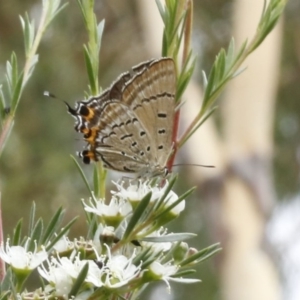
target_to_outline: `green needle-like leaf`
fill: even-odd
[[[160,209],[159,208],[164,202],[165,199],[172,189],[174,185],[177,180],[178,176],[176,175],[174,176],[172,176],[169,183],[168,184],[168,185],[162,196],[159,200],[159,201],[156,202],[154,206],[154,210]]]
[[[19,245],[21,241],[21,237],[22,229],[23,220],[21,220],[23,219],[19,220],[14,230],[12,244],[14,246]]]
[[[197,264],[207,259],[216,253],[220,251],[221,251],[220,244],[218,243],[213,245],[212,245],[202,250],[195,254],[180,262],[179,265],[183,267],[192,263],[193,264],[197,263]]]
[[[48,225],[45,230],[44,236],[42,237],[41,242],[42,244],[46,244],[48,240],[49,240],[60,224],[64,215],[64,210],[60,207],[50,221]]]
[[[87,188],[90,193],[91,197],[93,197],[93,194],[87,179],[81,167],[75,157],[71,155],[71,158],[75,164],[75,165],[77,168]]]
[[[88,273],[89,268],[89,264],[87,263],[86,263],[80,272],[74,283],[74,284],[69,294],[68,300],[69,299],[71,299],[75,298],[84,282]]]
[[[125,241],[133,230],[136,225],[141,218],[149,203],[151,199],[152,194],[150,191],[148,194],[144,196],[144,197],[140,202],[133,214],[128,224],[125,232],[123,236],[123,238]]]
[[[78,218],[79,217],[76,217],[74,218],[65,226],[64,227],[55,237],[50,244],[47,244],[46,250],[49,251],[62,237],[63,236],[68,232],[71,227],[75,222]]]
[[[96,91],[97,89],[97,87],[95,81],[95,77],[93,65],[93,62],[91,58],[91,55],[86,45],[84,45],[84,57],[86,65],[87,72],[89,80],[90,85],[91,87],[91,91]]]
[[[36,206],[35,202],[33,202],[31,208],[29,220],[28,232],[28,236],[31,236],[32,235],[32,231],[34,227],[35,222]]]
[[[187,240],[197,236],[196,234],[192,233],[172,233],[174,234],[170,234],[161,236],[151,237],[152,236],[142,238],[141,240],[147,242],[159,243],[168,242],[174,242]]]
[[[30,239],[31,237],[30,242],[28,250],[33,251],[35,248],[35,240],[38,246],[42,237],[43,231],[43,220],[40,218],[37,222],[31,234]]]

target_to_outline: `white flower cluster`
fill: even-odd
[[[196,279],[175,278],[181,266],[175,263],[175,254],[166,259],[166,253],[171,254],[175,243],[163,241],[167,234],[166,230],[162,227],[157,228],[158,224],[166,223],[179,214],[184,208],[184,200],[178,201],[178,196],[173,192],[168,190],[168,182],[162,187],[157,186],[152,187],[147,183],[140,182],[136,185],[130,184],[128,188],[124,188],[122,184],[116,184],[118,191],[113,194],[111,203],[107,204],[102,200],[90,199],[89,205],[84,202],[84,209],[97,220],[98,225],[93,240],[82,239],[71,241],[65,236],[57,242],[49,253],[46,251],[47,245],[38,247],[35,243],[34,251],[29,251],[29,246],[33,244],[29,238],[24,247],[18,246],[10,246],[8,242],[0,247],[0,256],[6,263],[10,264],[15,275],[22,280],[31,273],[33,269],[37,268],[38,272],[48,283],[44,289],[38,289],[33,293],[23,292],[18,295],[18,299],[75,299],[80,300],[92,298],[107,299],[109,295],[122,295],[128,299],[144,284],[156,280],[162,280],[166,282],[168,287],[171,280],[189,283],[200,281]],[[136,215],[139,204],[148,195],[149,201],[145,210]],[[135,225],[130,232],[127,228],[135,216],[136,220]],[[160,214],[165,216],[160,218],[156,217]]]

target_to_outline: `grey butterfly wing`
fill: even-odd
[[[143,146],[149,143],[142,125],[130,108],[122,102],[116,101],[108,104],[104,107],[99,119],[99,123],[96,125],[99,132],[94,145],[96,152],[104,163],[106,167],[114,170],[126,172],[133,172],[137,173],[148,164],[146,152],[150,152],[151,149]]]
[[[174,61],[169,57],[145,62],[133,67],[131,71],[121,74],[111,87],[103,92],[100,96],[79,102],[75,110],[69,109],[69,111],[77,120],[75,128],[83,133],[88,145],[87,149],[81,153],[83,158],[90,155],[91,159],[104,161],[104,166],[113,170],[138,173],[143,176],[143,174],[161,174],[165,166],[171,150],[173,124],[174,120],[176,80]]]
[[[125,83],[125,87],[122,93],[122,101],[128,105],[145,130],[148,144],[144,144],[144,152],[149,145],[151,150],[148,156],[148,161],[154,161],[156,165],[162,168],[166,165],[169,154],[170,155],[172,144],[172,138],[174,119],[175,109],[176,75],[174,61],[169,58],[162,58],[162,59],[150,61],[149,63],[144,63],[132,69],[138,71],[136,75],[131,79]]]

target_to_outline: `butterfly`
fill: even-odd
[[[84,163],[88,163],[92,160],[97,161],[102,160],[104,168],[129,173],[135,173],[140,177],[150,177],[168,174],[167,162],[172,151],[172,138],[175,110],[176,76],[174,61],[170,58],[164,57],[162,58],[149,60],[133,67],[130,71],[121,74],[111,86],[99,95],[82,101],[78,101],[74,109],[67,104],[69,113],[75,118],[75,130],[82,133],[87,144],[86,149],[78,153]]]

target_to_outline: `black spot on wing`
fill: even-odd
[[[165,92],[160,94],[154,95],[152,96],[147,98],[143,98],[141,101],[141,103],[148,102],[155,100],[157,100],[159,98],[165,97],[174,98],[175,96],[174,94],[170,94],[170,93]],[[133,109],[133,111],[140,107],[142,107],[142,105],[140,104],[135,105],[132,109]]]
[[[121,138],[119,139],[123,140],[127,138],[129,138],[133,136],[133,134],[128,134],[121,136]]]
[[[163,113],[158,113],[157,116],[159,118],[166,118],[167,116],[167,114]]]

